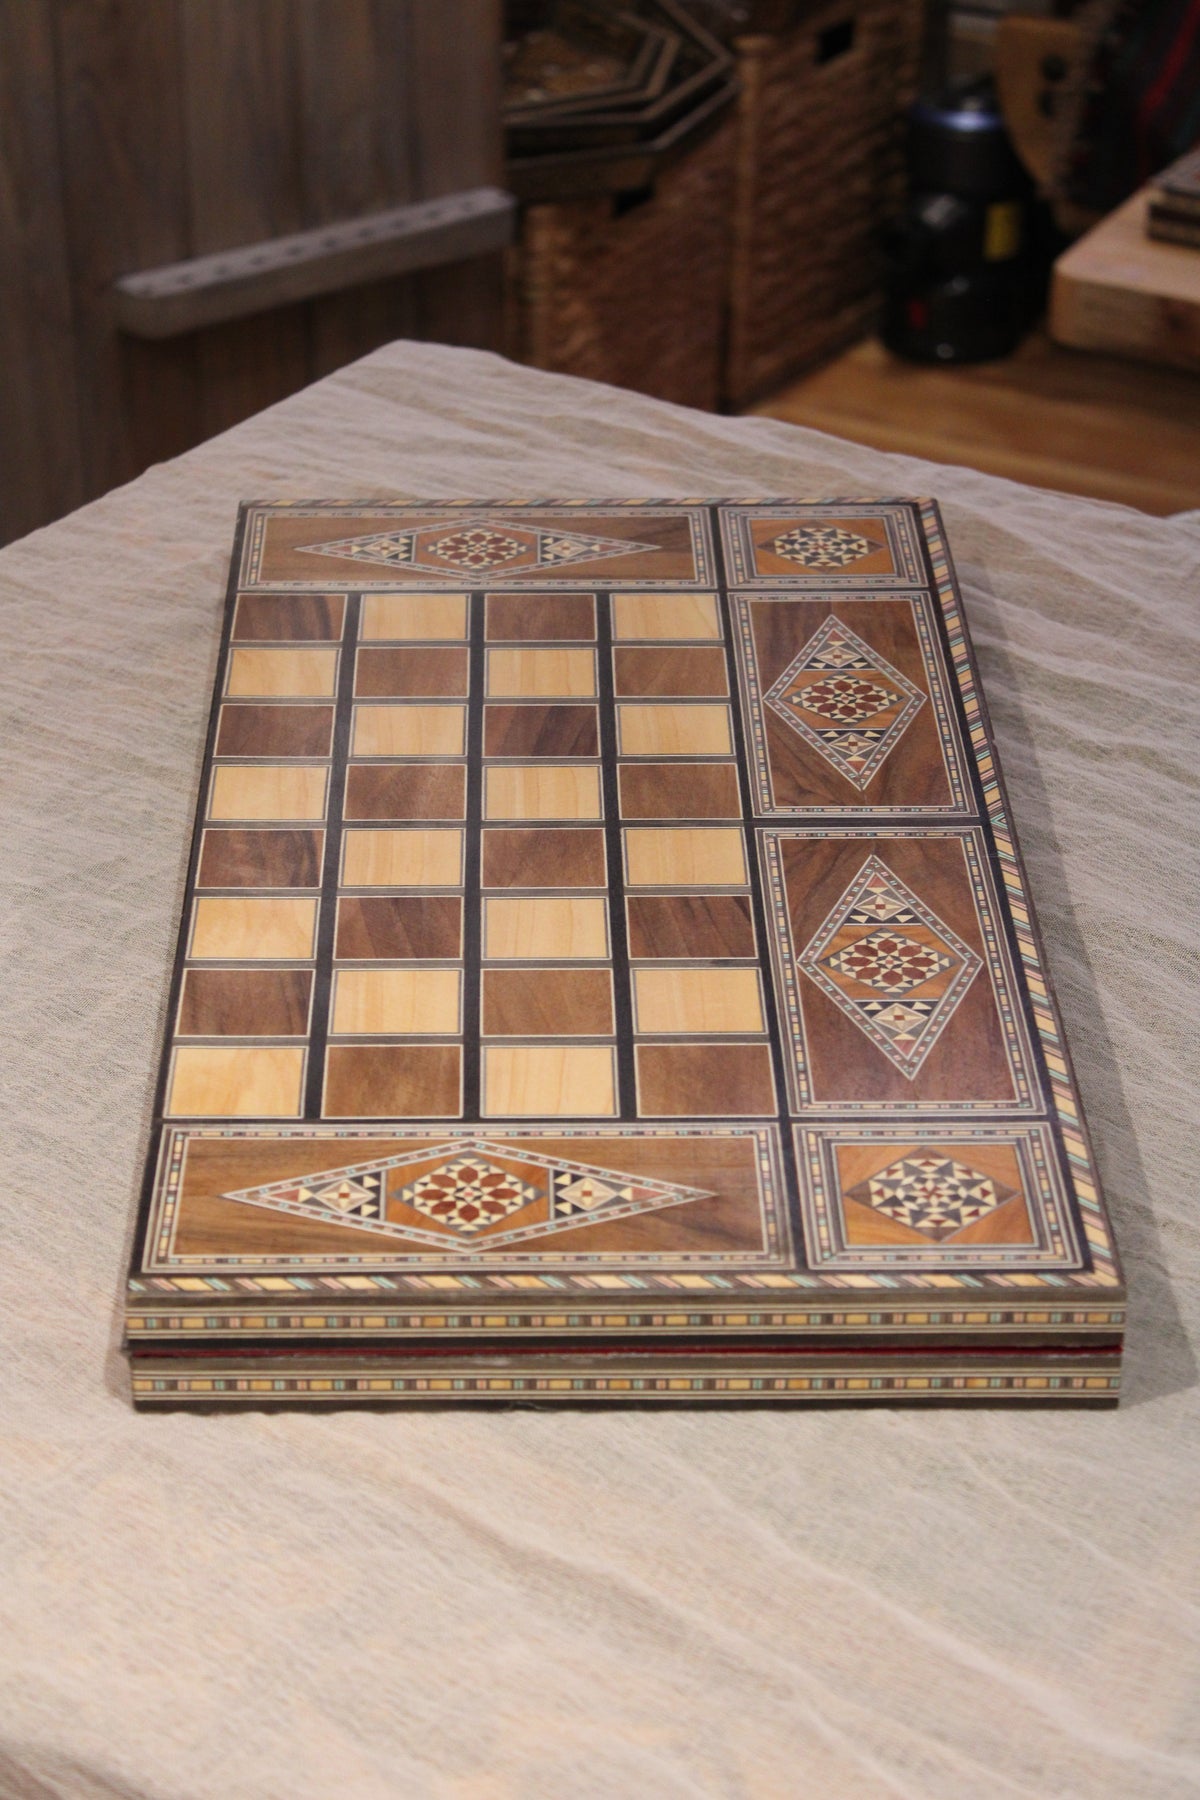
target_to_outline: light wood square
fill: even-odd
[[[261,960],[302,960],[314,957],[318,907],[317,898],[241,896],[205,896],[195,900],[189,956],[196,960],[244,961]]]
[[[175,1049],[167,1108],[168,1116],[261,1117],[299,1117],[302,1107],[305,1050],[299,1046],[186,1046]]]
[[[620,754],[628,756],[728,755],[733,753],[732,725],[728,707],[722,705],[659,703],[620,703],[617,707],[618,747]]]
[[[302,698],[331,697],[335,694],[338,651],[332,648],[233,648],[230,658],[226,691],[232,697]]]
[[[609,953],[607,901],[602,897],[570,896],[488,897],[483,900],[483,957],[489,960],[607,960]]]
[[[484,816],[489,821],[520,820],[595,820],[603,817],[601,777],[599,768],[593,765],[546,765],[490,765],[485,768],[485,795]]]
[[[340,970],[335,974],[331,1031],[337,1035],[456,1035],[461,1029],[461,973],[455,969],[400,969]]]
[[[354,756],[398,756],[461,755],[465,752],[466,707],[453,704],[411,704],[407,703],[367,704],[361,703],[354,706],[351,750]]]
[[[255,765],[218,765],[214,771],[210,793],[209,818],[216,821],[322,821],[326,814],[328,771],[325,767],[312,765],[259,764]]]
[[[756,970],[747,968],[694,967],[637,969],[633,972],[635,1028],[641,1034],[686,1034],[759,1033],[765,1030],[761,990]]]
[[[640,640],[676,641],[720,640],[722,633],[716,597],[712,594],[631,593],[613,595],[614,638],[621,641]]]
[[[463,877],[463,832],[453,827],[347,830],[343,842],[341,885],[348,888],[375,887],[401,888],[422,887],[452,887],[460,885]]]
[[[360,638],[364,641],[463,641],[468,635],[468,595],[461,593],[409,593],[364,595],[362,600]]]
[[[486,1116],[556,1117],[613,1116],[616,1111],[615,1055],[610,1047],[573,1045],[488,1045],[483,1048],[483,1111]]]
[[[596,657],[592,649],[565,647],[539,648],[514,647],[488,649],[486,690],[489,697],[556,698],[590,697],[597,692]]]
[[[744,837],[740,829],[717,827],[636,827],[623,830],[627,882],[630,887],[683,887],[714,888],[746,885],[748,878]]]

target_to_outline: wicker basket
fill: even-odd
[[[808,10],[804,22],[783,35],[743,37],[736,44],[740,82],[728,349],[724,399],[738,408],[865,332],[879,304],[879,229],[902,196],[902,119],[915,93],[924,11],[923,0],[838,0]]]
[[[732,182],[733,121],[728,116],[714,133],[661,173],[648,196],[600,195],[526,207],[520,244],[509,263],[509,349],[513,357],[541,368],[586,377],[712,411],[719,403],[722,378],[723,324],[728,282],[729,211]]]

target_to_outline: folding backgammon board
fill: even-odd
[[[1048,981],[937,508],[928,501],[267,503],[242,508],[128,1299],[133,1395],[139,1405],[994,1400],[1111,1401],[1118,1391],[1123,1285]]]

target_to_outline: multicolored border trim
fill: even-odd
[[[1121,1287],[1122,1277],[1113,1236],[1101,1197],[1100,1185],[1079,1102],[1057,1007],[1052,995],[1011,823],[1008,800],[992,746],[990,726],[969,643],[960,600],[936,502],[926,499],[914,501],[925,531],[931,570],[943,616],[995,853],[1050,1084],[1050,1096],[1059,1125],[1090,1254],[1098,1277],[1107,1285]]]
[[[408,571],[403,579],[389,579],[386,567],[366,568],[351,578],[315,568],[312,578],[285,580],[261,577],[267,523],[279,514],[328,520],[365,514],[379,518],[427,517],[432,522],[441,514],[469,514],[488,511],[530,512],[569,519],[580,512],[603,513],[637,512],[641,518],[683,518],[690,526],[693,575],[659,579],[640,576],[625,583],[618,577],[572,576],[568,569],[554,572],[555,591],[593,592],[598,588],[680,591],[716,587],[715,562],[706,500],[646,500],[582,501],[565,499],[388,501],[369,498],[250,502],[246,508],[246,530],[238,581],[238,589],[289,592],[357,591],[375,593],[463,588],[464,572]],[[508,573],[493,569],[467,585],[494,588],[530,586],[530,569]],[[546,571],[533,571],[544,582]]]
[[[989,1402],[1004,1399],[1113,1402],[1119,1395],[1120,1372],[1091,1363],[1069,1370],[1047,1370],[1034,1364],[1001,1360],[995,1368],[916,1368],[883,1371],[867,1362],[835,1372],[787,1373],[768,1363],[734,1372],[712,1365],[682,1373],[678,1369],[578,1372],[563,1366],[533,1373],[440,1371],[402,1372],[317,1370],[303,1373],[153,1373],[136,1364],[132,1378],[133,1398],[138,1405],[260,1406],[299,1401],[338,1405],[391,1401],[442,1404],[461,1402],[615,1403],[769,1401],[972,1400]]]
[[[411,1339],[430,1336],[544,1335],[550,1330],[584,1337],[636,1331],[640,1335],[674,1335],[690,1329],[754,1336],[811,1329],[829,1337],[903,1334],[912,1338],[945,1332],[981,1334],[990,1340],[996,1334],[1037,1333],[1039,1337],[1083,1337],[1119,1333],[1125,1322],[1124,1307],[1071,1308],[1067,1307],[918,1306],[848,1309],[834,1298],[822,1307],[810,1301],[795,1307],[756,1311],[710,1304],[705,1310],[606,1311],[517,1309],[458,1311],[342,1309],[326,1298],[320,1311],[225,1306],[209,1311],[157,1310],[149,1298],[145,1310],[127,1314],[127,1332],[148,1341],[218,1335],[310,1338],[322,1336]]]

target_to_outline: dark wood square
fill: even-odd
[[[338,902],[335,956],[340,960],[452,959],[462,954],[462,900],[454,895],[344,896]]]

